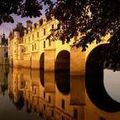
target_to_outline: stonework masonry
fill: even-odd
[[[61,69],[65,70],[66,68],[65,64],[67,63],[67,58],[66,60],[65,57],[67,54],[64,53],[68,52],[70,54],[70,58],[69,57],[68,60],[70,59],[70,72],[71,71],[73,75],[81,73],[82,75],[84,72],[86,59],[89,54],[93,49],[94,48],[100,44],[97,44],[93,43],[88,47],[87,51],[83,52],[79,49],[71,47],[72,43],[71,41],[68,45],[68,43],[64,43],[60,40],[57,40],[53,41],[47,40],[47,37],[51,34],[51,30],[57,28],[57,26],[59,22],[55,19],[54,18],[51,20],[47,21],[46,19],[42,18],[37,23],[33,24],[29,20],[27,23],[27,28],[24,29],[24,35],[21,36],[21,31],[17,30],[19,29],[14,29],[12,33],[10,33],[9,40],[8,50],[9,56],[9,60],[10,66],[19,68],[21,67],[35,69],[44,69],[44,71],[54,71],[55,69]],[[107,35],[101,44],[106,43],[106,41],[109,37],[109,35]],[[56,61],[60,64],[58,67],[59,68],[55,67],[55,65]],[[74,39],[70,40],[73,41],[74,41]]]

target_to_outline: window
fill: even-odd
[[[36,49],[36,42],[34,45],[34,49]]]
[[[32,35],[32,40],[34,40],[34,35]]]
[[[65,44],[65,40],[62,40],[62,44]]]
[[[62,106],[61,104],[62,109],[65,109],[65,102],[62,98]]]
[[[54,23],[52,26],[52,29],[54,29]]]
[[[78,119],[78,113],[77,109],[74,109],[73,116],[75,119]]]
[[[44,35],[46,35],[46,29],[44,29]]]
[[[58,24],[57,27],[57,29],[60,29],[60,24]]]
[[[49,95],[48,102],[51,103],[51,97]]]
[[[30,36],[28,39],[30,43]]]
[[[39,32],[37,32],[37,37],[39,37]]]

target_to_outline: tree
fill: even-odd
[[[73,44],[77,47],[82,47],[83,52],[88,46],[88,44],[91,44],[94,40],[97,43],[101,42],[102,40],[101,38],[105,36],[106,34],[110,33],[112,37],[109,39],[110,45],[109,43],[109,47],[106,51],[106,53],[105,57],[106,63],[105,67],[111,66],[109,67],[115,70],[119,68],[120,66],[120,6],[120,0],[57,0],[54,5],[51,5],[46,13],[49,19],[51,15],[54,15],[56,19],[58,19],[62,28],[58,35],[61,40],[66,40],[64,41],[69,42],[73,36],[78,35],[76,34],[81,33],[81,37]],[[47,2],[51,0],[46,0]]]
[[[0,24],[6,22],[12,22],[13,24],[14,20],[12,16],[12,14],[21,15],[21,17],[29,17],[27,16],[32,17],[36,17],[41,15],[41,11],[39,10],[42,10],[42,6],[40,1],[38,0],[0,0]]]

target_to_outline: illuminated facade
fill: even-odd
[[[87,57],[91,50],[97,46],[98,44],[97,45],[94,43],[91,45],[89,47],[86,52],[83,52],[79,49],[78,49],[71,47],[72,42],[76,39],[73,38],[72,40],[69,44],[60,40],[50,41],[52,40],[47,40],[47,39],[51,32],[51,30],[57,28],[58,24],[58,22],[57,20],[53,18],[53,19],[48,21],[45,19],[40,19],[38,23],[32,24],[32,22],[31,21],[27,21],[27,26],[26,28],[22,27],[22,25],[20,22],[10,35],[9,38],[9,53],[10,65],[16,67],[20,67],[36,69],[43,69],[46,71],[54,71],[55,69],[59,70],[60,69],[65,70],[67,69],[65,63],[66,65],[66,60],[69,56],[70,62],[70,69],[72,74],[77,74],[81,72],[82,70],[82,75],[85,68],[85,64]],[[109,34],[106,38],[103,39],[103,44],[108,38]],[[58,65],[57,63],[57,69],[55,66],[57,61]]]

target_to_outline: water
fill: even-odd
[[[114,112],[109,112],[99,108],[88,96],[86,92],[85,84],[85,80],[84,76],[76,76],[78,77],[72,76],[70,77],[69,73],[65,72],[64,73],[58,72],[59,73],[47,72],[45,73],[42,71],[26,69],[9,69],[1,66],[0,69],[0,103],[0,120],[120,120],[120,110],[118,110]],[[109,74],[105,73],[104,84],[105,84],[105,88],[108,93],[109,96],[119,103],[119,94],[116,94],[115,87],[113,87],[113,92],[111,92],[112,89],[110,85],[111,84],[107,84],[110,82],[106,76]],[[116,87],[117,91],[119,91],[120,89]],[[99,102],[99,104],[103,104],[101,103]]]

